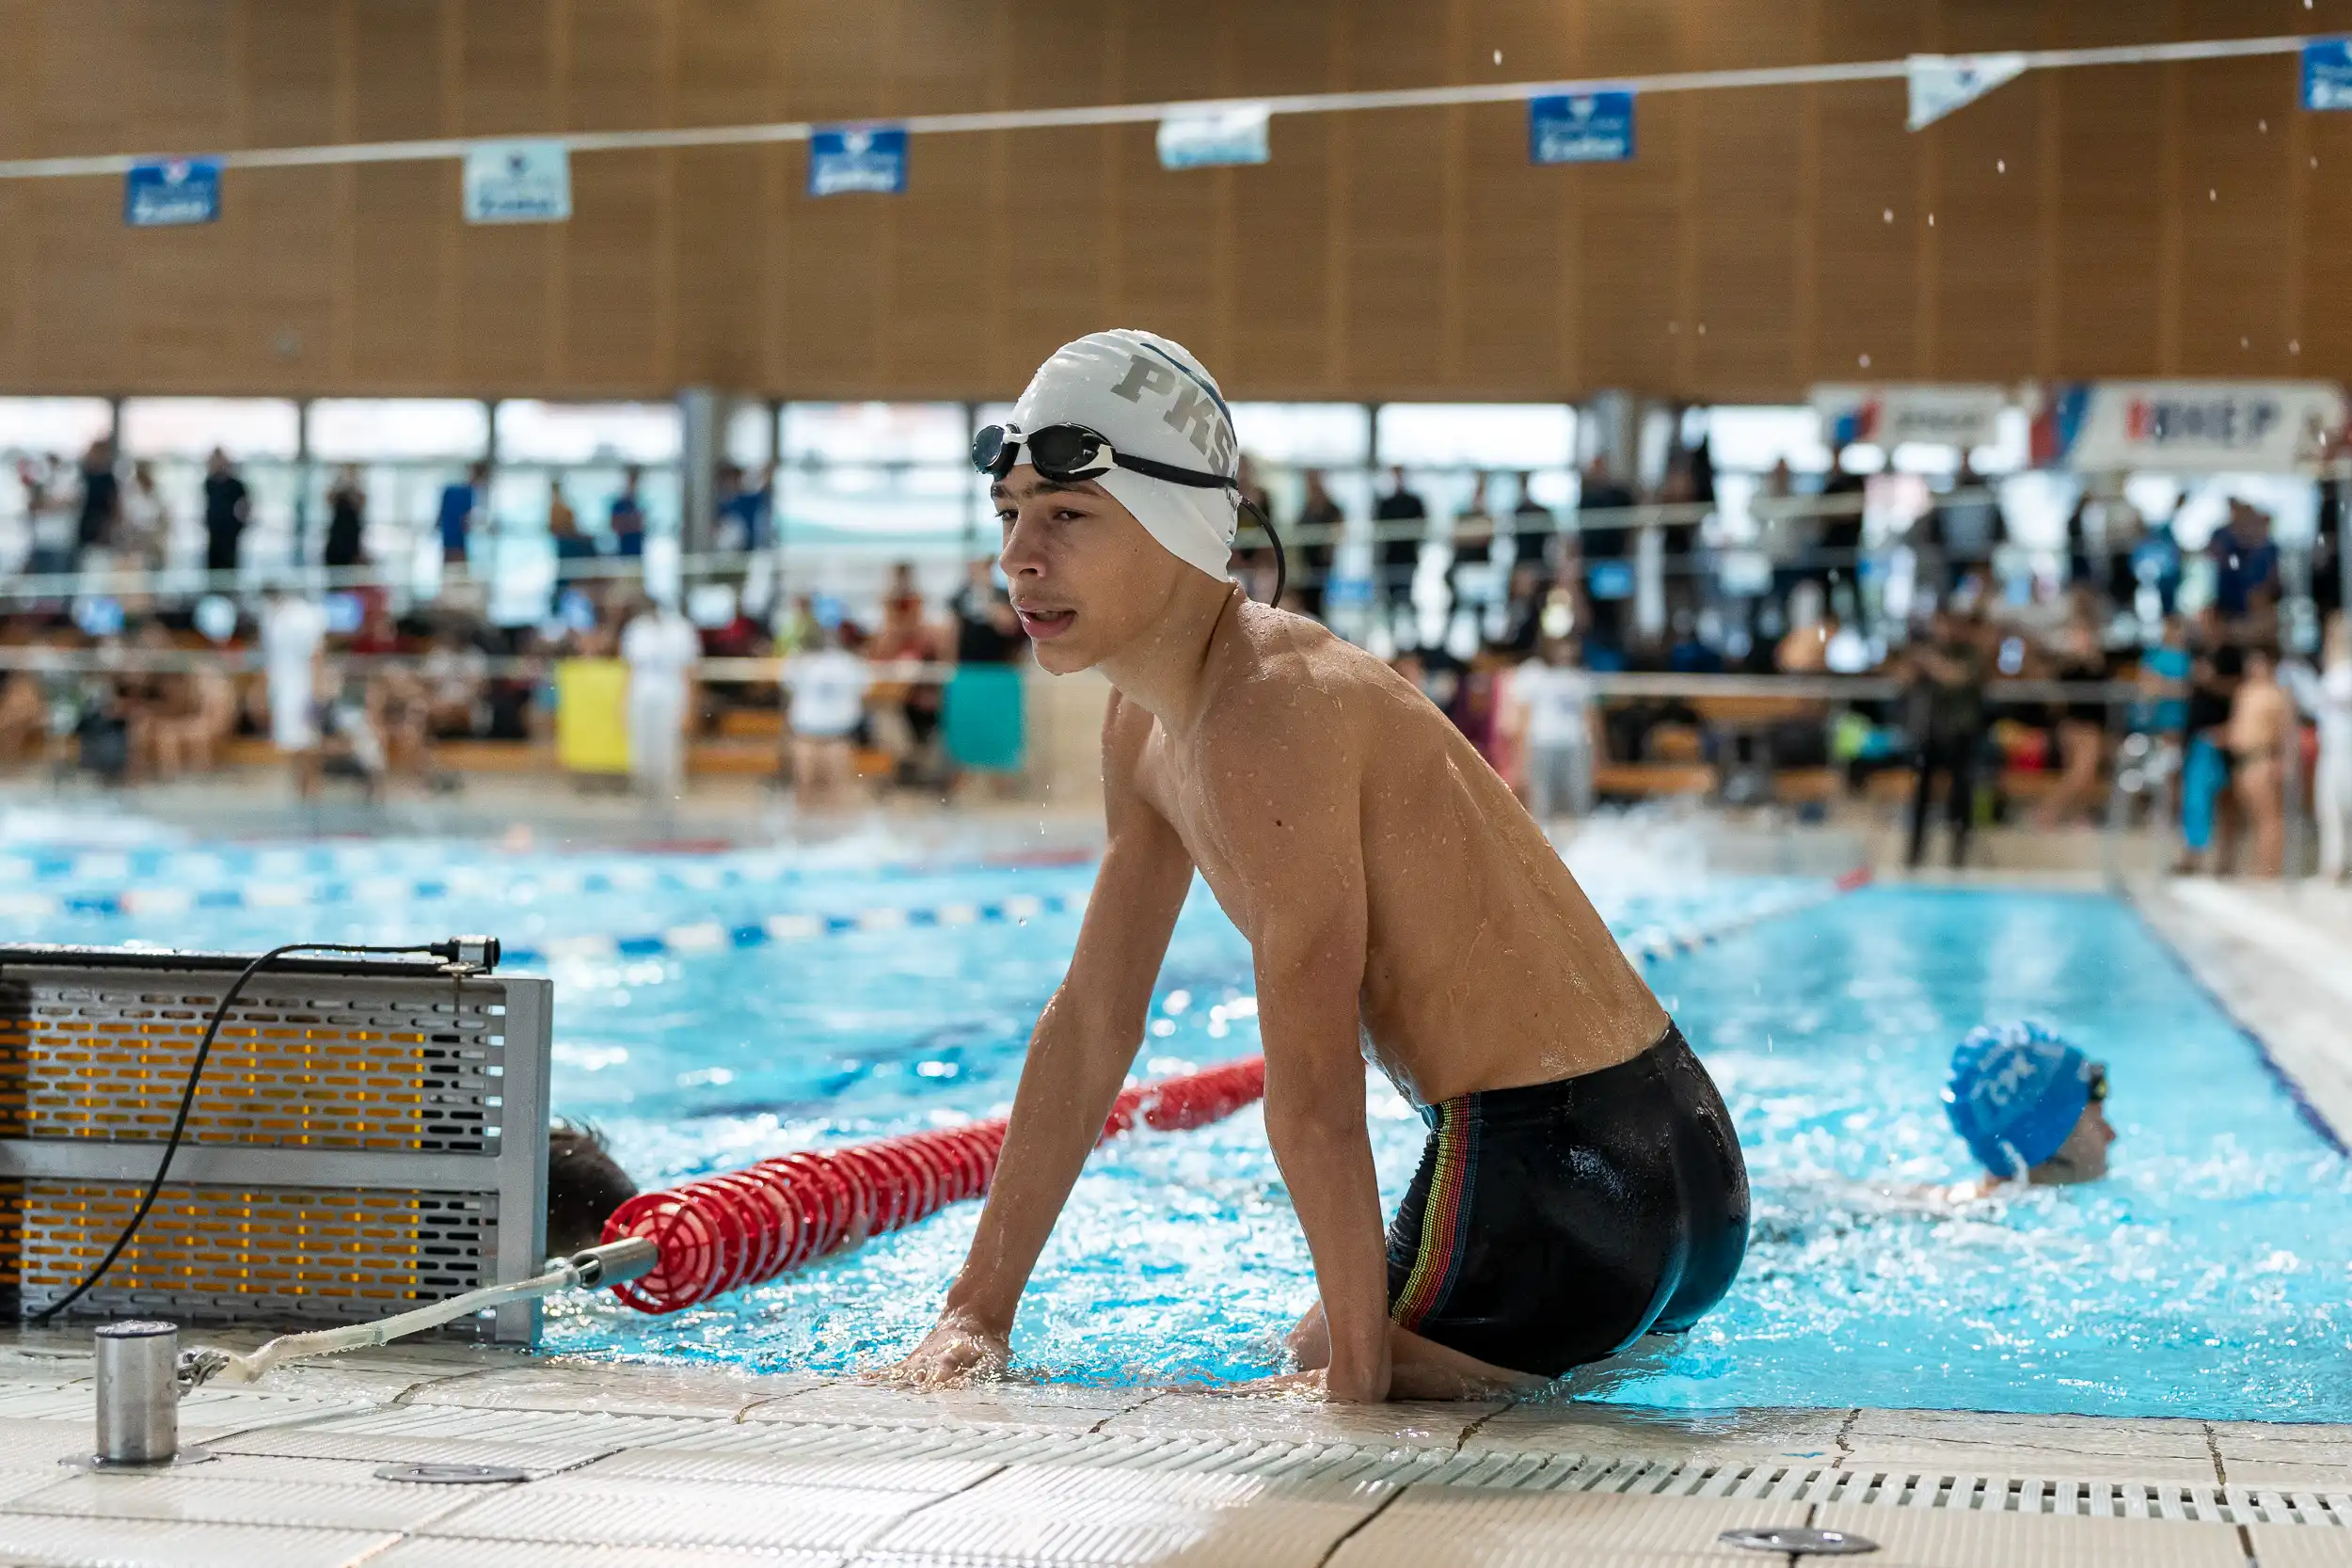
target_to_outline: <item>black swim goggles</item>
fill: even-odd
[[[1102,434],[1077,424],[1055,424],[1026,434],[1010,425],[989,424],[973,437],[972,459],[976,469],[1000,481],[1025,460],[1047,480],[1066,483],[1094,479],[1118,467],[1166,482],[1197,488],[1237,489],[1236,480],[1210,472],[1189,469],[1116,451]]]
[[[1119,452],[1101,433],[1077,424],[1055,424],[1026,433],[1006,423],[983,426],[974,436],[971,454],[975,469],[1000,482],[1025,460],[1045,479],[1062,484],[1096,479],[1117,467],[1147,477],[1189,487],[1235,491],[1241,511],[1253,518],[1271,541],[1276,553],[1277,574],[1273,601],[1279,604],[1287,582],[1287,553],[1263,511],[1240,488],[1237,479]]]

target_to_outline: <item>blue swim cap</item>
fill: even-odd
[[[2050,1158],[2065,1142],[2089,1102],[2092,1065],[2081,1051],[2040,1023],[2023,1021],[1976,1028],[1954,1049],[1950,1085],[1943,1094],[1947,1116],[1977,1159],[1995,1175],[2011,1178]]]

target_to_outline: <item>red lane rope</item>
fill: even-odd
[[[607,1219],[603,1241],[641,1235],[656,1244],[660,1260],[648,1275],[612,1288],[621,1300],[643,1312],[667,1314],[779,1276],[819,1258],[924,1219],[946,1205],[982,1196],[992,1182],[1008,1126],[1002,1117],[960,1127],[889,1137],[836,1148],[796,1152],[632,1198]],[[1132,1130],[1139,1122],[1155,1131],[1189,1130],[1224,1118],[1263,1095],[1264,1063],[1261,1055],[1120,1092],[1104,1129],[1103,1141]]]

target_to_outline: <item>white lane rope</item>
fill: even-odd
[[[1655,73],[1617,77],[1179,101],[1061,108],[884,117],[858,123],[900,127],[918,135],[1152,123],[1171,116],[1263,109],[1270,115],[1298,115],[1521,102],[1540,97],[1629,90],[1643,95],[1907,79],[1915,64],[1956,64],[2018,58],[2028,71],[2117,65],[2174,63],[2290,55],[2335,35],[2291,36],[1909,57],[1899,59]],[[798,143],[831,122],[797,121],[635,131],[585,131],[237,150],[215,154],[225,168],[264,168],[461,159],[474,147],[527,139],[560,143],[571,153]],[[0,160],[0,179],[18,180],[122,175],[135,164],[175,154],[150,152]]]

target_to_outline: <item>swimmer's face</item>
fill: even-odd
[[[2108,1173],[2108,1150],[2118,1135],[2106,1117],[2102,1101],[2089,1102],[2069,1135],[2057,1153],[2028,1173],[2034,1184],[2073,1184],[2099,1180]]]
[[[1010,598],[1041,668],[1057,675],[1089,668],[1162,623],[1189,567],[1163,549],[1123,506],[1093,482],[1065,483],[1045,479],[1025,465],[991,487],[1004,540],[1000,562],[1009,580]]]

